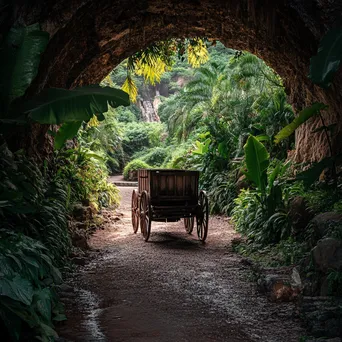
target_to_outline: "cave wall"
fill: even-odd
[[[332,87],[325,91],[313,85],[307,77],[310,57],[316,53],[320,39],[329,28],[341,21],[342,0],[190,0],[186,1],[174,0],[165,1],[159,0],[44,0],[11,0],[9,6],[5,6],[0,14],[4,19],[1,24],[2,33],[14,22],[29,24],[40,21],[43,29],[50,33],[51,39],[47,49],[42,58],[39,74],[29,91],[29,95],[38,92],[45,87],[72,87],[100,82],[120,61],[140,49],[144,48],[154,41],[175,37],[205,36],[218,39],[227,46],[236,49],[247,50],[257,55],[277,71],[284,81],[289,100],[297,111],[315,101],[321,101],[329,105],[329,110],[323,114],[327,124],[339,122],[333,143],[334,153],[342,152],[342,147],[339,143],[342,133],[342,123],[340,111],[342,100],[342,72],[337,76]],[[318,160],[329,154],[326,139],[322,133],[311,134],[312,130],[322,124],[313,119],[296,132],[296,161]],[[2,6],[6,0],[0,0]]]

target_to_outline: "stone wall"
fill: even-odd
[[[43,29],[50,33],[51,40],[43,57],[39,74],[28,94],[36,93],[45,87],[72,87],[99,82],[122,60],[138,50],[144,48],[154,41],[177,37],[205,36],[218,39],[227,46],[236,49],[247,50],[259,56],[275,69],[284,80],[289,100],[297,111],[315,101],[321,101],[329,105],[329,109],[324,115],[327,124],[338,122],[338,128],[333,143],[334,153],[342,152],[342,146],[339,142],[342,136],[342,123],[340,111],[342,96],[342,72],[337,76],[331,89],[324,91],[313,85],[307,77],[310,58],[316,52],[320,39],[326,31],[340,20],[342,11],[342,2],[338,0],[191,0],[184,1],[176,0],[163,1],[158,0],[58,0],[0,0],[2,34],[16,21],[27,24],[40,22]],[[318,160],[329,154],[324,133],[311,134],[312,130],[321,124],[314,119],[297,131],[296,161]],[[3,5],[7,1],[8,6]]]

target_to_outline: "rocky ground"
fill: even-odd
[[[130,219],[130,204],[132,188],[120,188],[123,203],[115,213],[107,212],[107,223],[104,229],[96,232],[90,240],[90,244],[93,251],[85,266],[79,266],[73,275],[61,289],[62,298],[66,304],[68,321],[59,327],[60,341],[239,341],[255,341],[284,342],[299,341],[306,333],[300,325],[297,309],[293,303],[280,303],[272,301],[258,292],[252,278],[253,274],[248,261],[232,252],[231,241],[237,236],[226,217],[211,217],[207,242],[203,244],[198,241],[195,234],[191,235],[186,234],[182,222],[170,223],[152,223],[152,234],[149,242],[144,242],[140,233],[133,234]]]

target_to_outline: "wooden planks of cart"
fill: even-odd
[[[199,172],[197,171],[162,169],[142,169],[138,171],[138,190],[133,190],[131,206],[132,210],[132,224],[134,233],[137,233],[140,223],[141,232],[145,241],[149,240],[151,229],[151,225],[152,221],[160,221],[169,222],[176,221],[183,219],[186,232],[191,235],[196,221],[198,239],[204,242],[207,236],[209,215],[208,200],[206,193],[198,190]]]

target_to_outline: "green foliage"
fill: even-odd
[[[82,124],[82,121],[76,121],[72,122],[68,122],[63,124],[59,129],[55,136],[55,140],[54,145],[55,149],[61,149],[66,141],[75,137],[80,128]]]
[[[130,158],[133,154],[143,150],[144,149],[152,147],[156,147],[160,145],[163,132],[164,132],[164,125],[156,122],[149,123],[129,123],[124,126],[124,134],[122,143],[123,149],[126,155]]]
[[[263,196],[264,192],[265,193],[267,181],[267,169],[269,165],[269,155],[266,149],[262,143],[258,141],[255,137],[251,135],[248,139],[246,144],[244,148],[245,152],[245,158],[247,170],[245,174],[248,179],[252,181],[259,190]]]
[[[206,45],[202,38],[195,37],[191,39],[171,39],[164,41],[155,42],[143,50],[138,51],[134,55],[129,57],[126,64],[127,72],[127,76],[123,84],[122,89],[128,93],[132,101],[135,102],[137,97],[138,89],[135,83],[134,75],[143,76],[145,82],[154,85],[156,81],[159,83],[164,73],[171,69],[175,62],[177,57],[184,60],[183,54],[187,51],[188,62],[195,68],[206,62],[208,59],[208,53]]]
[[[246,176],[257,186],[256,190],[243,190],[235,201],[236,206],[233,210],[233,219],[236,224],[237,230],[241,231],[248,239],[264,246],[270,243],[276,243],[289,237],[291,233],[291,227],[286,210],[282,186],[280,180],[280,176],[286,173],[289,164],[282,165],[278,162],[270,167],[270,158],[264,146],[252,136],[250,136],[245,147],[245,152],[247,169]]]
[[[223,214],[229,216],[231,215],[231,212],[234,207],[234,200],[237,196],[238,192],[236,186],[236,182],[234,172],[230,171],[214,174],[209,183],[207,187],[208,189],[208,195],[210,199],[210,209],[211,213]]]
[[[157,168],[162,166],[165,160],[169,155],[169,150],[168,148],[156,147],[143,154],[138,158],[142,161],[143,161],[152,167]]]
[[[65,182],[70,185],[70,201],[73,202],[92,203],[96,209],[100,209],[102,207],[107,207],[111,205],[118,205],[119,201],[118,189],[112,184],[107,182],[108,174],[105,162],[105,157],[98,154],[86,148],[80,147],[79,148],[63,151],[58,154],[58,176]]]
[[[342,197],[341,193],[341,189],[337,189],[329,184],[319,183],[315,182],[317,183],[312,184],[310,188],[306,188],[302,195],[305,198],[313,212],[317,213],[332,211],[339,211],[340,201]]]
[[[235,246],[234,245],[234,250],[245,256],[250,258],[264,266],[269,267],[274,267],[296,265],[307,255],[309,251],[306,242],[302,242],[296,241],[292,238],[288,238],[290,239],[280,241],[278,244],[272,245],[263,246],[258,243],[249,241],[250,242],[243,242]]]
[[[62,310],[63,308],[59,302],[53,286],[61,282],[61,276],[59,270],[54,266],[47,249],[39,242],[24,235],[18,235],[5,229],[0,229],[0,262],[1,266],[0,289],[0,326],[2,326],[2,338],[6,339],[6,335],[14,341],[24,340],[33,340],[37,338],[43,341],[53,341],[58,337],[54,329],[53,321],[58,321],[66,319]]]
[[[25,112],[30,113],[30,117],[37,122],[45,124],[59,124],[67,122],[84,121],[89,121],[95,113],[99,119],[104,119],[103,114],[108,111],[108,104],[114,108],[121,105],[125,106],[129,105],[128,95],[124,92],[118,89],[114,89],[109,87],[101,87],[97,85],[92,85],[70,90],[51,88],[45,90],[36,97],[25,104]]]
[[[238,231],[240,232],[248,238],[248,240],[253,241],[262,246],[272,243],[276,243],[289,237],[291,232],[291,226],[285,211],[273,210],[271,214],[267,204],[271,204],[274,206],[270,201],[266,204],[260,202],[259,192],[252,190],[242,190],[239,195],[235,200],[235,206],[232,212],[232,217]]]
[[[327,277],[328,285],[329,295],[337,296],[341,296],[342,294],[342,272],[337,270],[330,270],[330,271]]]
[[[150,169],[151,167],[146,163],[138,159],[134,159],[136,160],[133,160],[126,165],[123,171],[123,175],[125,180],[132,180],[136,179],[136,174],[134,173],[140,169]]]
[[[329,87],[333,79],[333,77],[339,68],[342,58],[342,28],[338,27],[330,30],[323,38],[320,43],[317,55],[311,58],[309,79],[310,78],[313,83],[317,84],[323,88]]]
[[[70,241],[67,228],[66,213],[67,192],[65,186],[57,180],[53,182],[41,172],[37,165],[20,153],[13,154],[7,148],[5,144],[0,147],[0,165],[1,169],[0,173],[2,181],[0,185],[0,215],[1,219],[0,228],[6,229],[10,229],[18,233],[27,235],[43,242],[48,249],[50,253],[60,265],[67,256],[70,248]]]
[[[128,107],[120,107],[115,110],[115,116],[118,122],[126,123],[135,122],[139,121],[140,117],[140,112],[135,105],[132,105]]]
[[[56,266],[64,265],[71,246],[66,219],[66,206],[68,199],[68,193],[65,186],[57,180],[52,181],[50,171],[46,166],[43,172],[29,159],[20,151],[15,154],[9,151],[5,144],[0,149],[0,176],[2,180],[0,187],[0,290],[0,323],[3,333],[7,330],[7,336],[13,340],[21,340],[24,335],[27,340],[39,339],[52,342],[57,335],[53,328],[52,320],[66,319],[60,312],[60,305],[52,287],[61,281],[60,273]]]
[[[49,34],[40,30],[39,24],[34,24],[29,26],[20,26],[12,27],[4,41],[1,47],[1,61],[0,76],[1,80],[0,89],[1,106],[2,115],[8,111],[9,105],[14,99],[24,95],[28,87],[37,74],[41,54],[45,49],[49,40]]]
[[[275,142],[278,143],[292,134],[293,134],[296,129],[301,125],[312,117],[313,117],[319,114],[321,110],[323,110],[327,108],[327,106],[321,103],[315,103],[310,107],[306,108],[301,111],[298,115],[290,124],[285,127],[277,134],[275,138]]]

